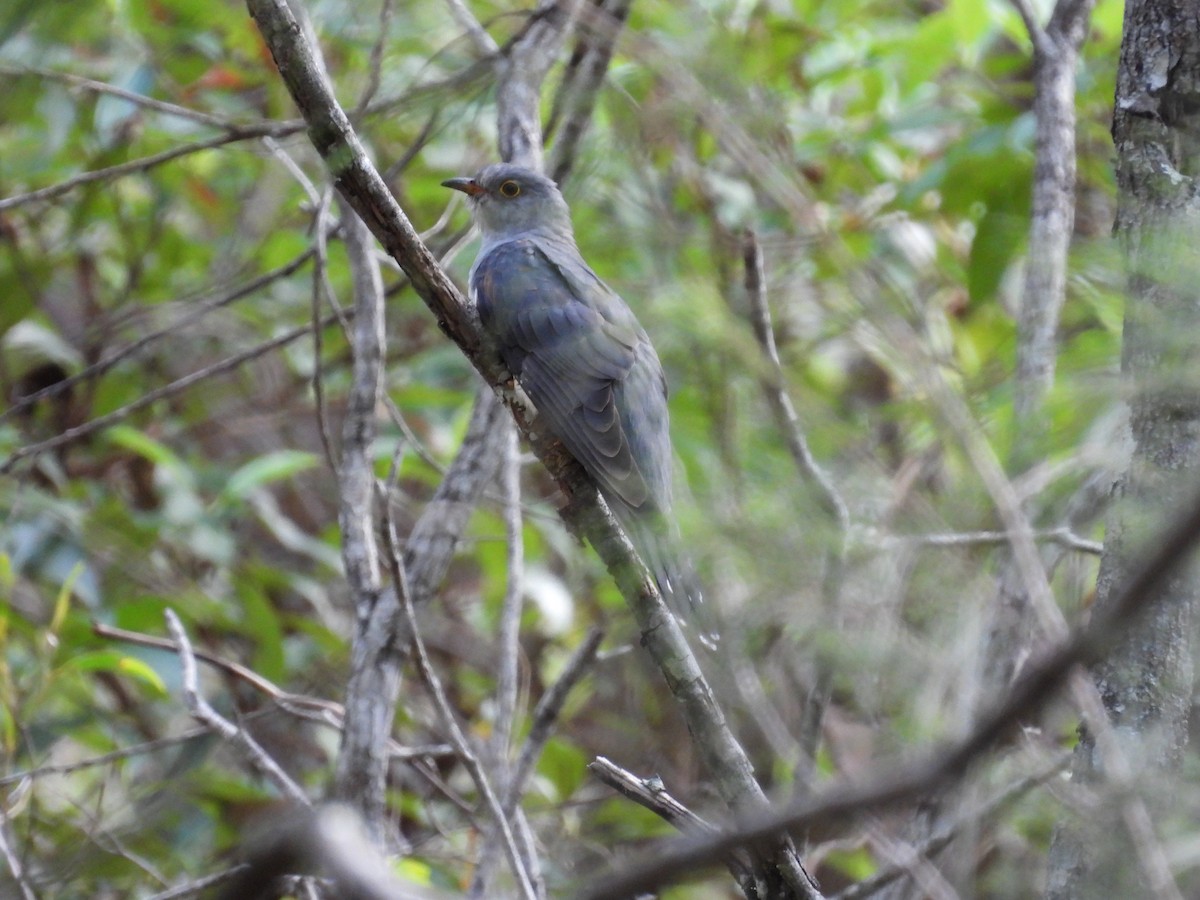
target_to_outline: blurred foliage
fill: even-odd
[[[1030,45],[1012,5],[1002,0],[762,0],[638,0],[567,184],[582,252],[638,312],[667,366],[682,492],[681,523],[726,629],[721,657],[708,660],[718,690],[768,786],[789,787],[798,761],[793,741],[818,658],[836,673],[816,777],[864,773],[875,761],[961,731],[976,709],[982,619],[995,584],[994,546],[924,547],[894,537],[996,528],[990,499],[930,385],[944,382],[1003,460],[1014,437],[1010,383],[1034,161]],[[8,413],[0,424],[0,457],[123,408],[185,376],[244,353],[241,364],[159,397],[80,439],[26,461],[0,482],[0,717],[7,826],[35,880],[52,896],[138,897],[216,871],[280,798],[213,737],[195,732],[180,698],[174,655],[96,637],[91,620],[160,636],[170,607],[202,648],[248,666],[287,690],[340,700],[353,618],[340,572],[335,479],[322,446],[312,383],[319,376],[335,446],[351,356],[339,325],[312,334],[314,213],[327,180],[302,131],[199,148],[235,125],[296,115],[244,6],[232,1],[76,2],[14,5],[0,16],[0,196],[11,197],[126,163],[129,171],[0,212],[0,384]],[[639,653],[634,625],[597,561],[561,528],[547,477],[532,466],[525,476],[525,547],[532,604],[524,619],[524,697],[530,709],[592,623],[608,625],[607,654],[573,697],[524,803],[542,846],[552,893],[666,828],[587,777],[586,761],[606,754],[704,811],[703,774],[659,677]],[[1059,362],[1038,466],[1011,474],[1035,502],[1039,525],[1063,524],[1081,484],[1113,462],[1122,299],[1109,236],[1113,198],[1107,133],[1121,20],[1119,0],[1100,0],[1079,71],[1079,209]],[[474,57],[445,6],[397,3],[387,26],[372,109],[356,123],[381,169],[416,151],[389,184],[435,249],[448,250],[466,215],[438,184],[494,158],[495,132],[490,76],[456,81]],[[404,454],[397,501],[401,527],[411,527],[461,441],[476,377],[395,272],[388,315],[388,390],[422,449]],[[491,504],[480,509],[430,619],[428,641],[461,715],[478,737],[491,732],[495,623],[505,581],[502,521]],[[821,600],[822,560],[835,537],[793,462],[761,392],[765,368],[747,318],[739,235],[757,232],[789,388],[814,452],[848,501],[856,534],[836,610]],[[467,884],[475,826],[442,786],[473,799],[472,785],[448,758],[398,767],[391,801],[413,852],[400,866],[405,878],[456,889]],[[315,798],[326,792],[338,746],[334,731],[287,715],[242,682],[208,670],[204,682],[214,706],[240,719]],[[372,87],[380,4],[317,0],[308,4],[342,103],[353,109]],[[1004,840],[981,860],[980,897],[1026,897],[1036,890],[1054,805],[1034,795],[999,825]],[[886,858],[866,836],[820,855],[826,890],[872,874]],[[414,682],[398,714],[397,739],[413,746],[442,740],[431,704]],[[1088,602],[1095,559],[1061,553],[1053,581],[1069,618]],[[469,5],[498,41],[516,33],[529,10],[485,0]],[[62,76],[65,72],[207,114],[195,119],[145,107]],[[350,303],[348,265],[334,239],[324,274],[343,307]],[[99,364],[104,371],[27,406],[13,403]],[[402,430],[385,420],[377,458],[385,476]],[[286,267],[259,289],[237,295],[251,280]],[[1071,524],[1096,537],[1095,514]],[[463,278],[472,248],[450,266]],[[155,154],[194,147],[158,165]]]

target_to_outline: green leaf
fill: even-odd
[[[1010,264],[1025,240],[1028,230],[1028,218],[1015,216],[1007,211],[996,211],[989,209],[977,225],[968,263],[968,290],[973,303],[981,303],[991,299],[995,294]]]
[[[161,442],[151,437],[144,432],[130,426],[118,424],[107,429],[104,434],[106,440],[115,445],[131,451],[159,465],[183,469],[183,463],[171,449]]]
[[[165,683],[154,669],[141,659],[112,650],[100,650],[72,656],[62,667],[62,671],[87,672],[105,672],[130,677],[150,687],[156,695],[166,697],[168,693]]]
[[[47,628],[47,633],[52,636],[56,636],[61,629],[70,607],[70,601],[76,582],[85,569],[84,561],[78,561],[71,569],[61,586],[57,595],[51,620]]]
[[[318,464],[320,459],[315,453],[288,449],[283,449],[257,457],[236,470],[229,478],[220,495],[220,501],[243,500],[256,489],[264,485],[289,478]]]

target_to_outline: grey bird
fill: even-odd
[[[679,551],[678,533],[672,518],[672,460],[666,382],[661,363],[647,335],[625,302],[592,271],[577,250],[567,204],[554,181],[530,169],[504,163],[487,166],[475,176],[448,179],[442,185],[465,193],[483,240],[468,283],[483,325],[548,428],[590,475],[657,581],[661,593],[678,613],[702,599],[694,578]]]

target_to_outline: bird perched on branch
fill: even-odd
[[[493,164],[473,176],[448,179],[442,185],[466,193],[483,241],[469,276],[470,290],[485,328],[550,431],[588,472],[655,578],[663,596],[679,612],[701,600],[693,574],[680,556],[678,534],[672,518],[672,460],[665,375],[651,341],[625,302],[597,276],[581,257],[574,239],[569,209],[554,181],[536,172],[512,164]]]

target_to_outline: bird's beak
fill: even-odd
[[[473,178],[467,177],[457,177],[446,180],[441,183],[444,187],[460,191],[471,197],[477,197],[485,191]]]

